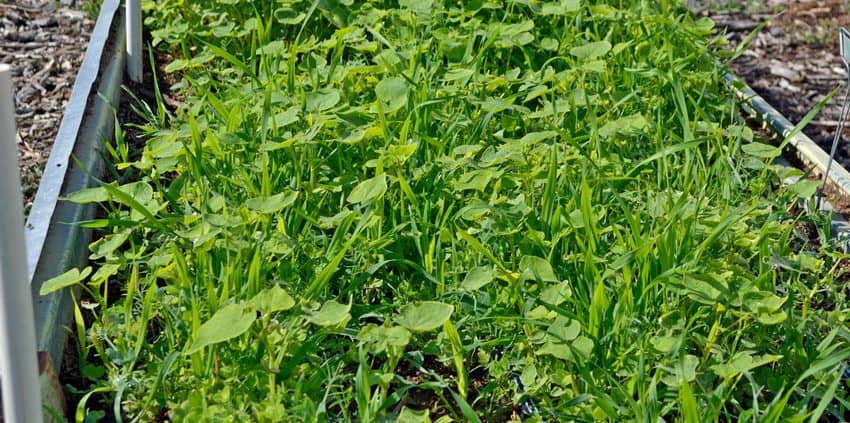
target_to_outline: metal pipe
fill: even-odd
[[[7,65],[0,64],[0,205],[0,261],[0,382],[2,386],[2,396],[4,420],[8,422],[42,422],[41,394],[39,386],[33,311],[30,287],[28,283],[24,239],[23,201],[17,159],[15,116],[11,78],[11,68]]]
[[[142,38],[141,9],[140,0],[126,0],[125,5],[126,9],[125,13],[126,19],[126,44],[128,71],[128,75],[131,80],[138,83],[142,81]]]

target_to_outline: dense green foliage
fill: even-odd
[[[800,172],[771,163],[781,150],[754,139],[722,85],[711,20],[694,18],[675,1],[618,0],[503,1],[161,0],[146,4],[146,23],[157,49],[175,55],[167,70],[175,73],[186,106],[171,114],[160,104],[147,109],[146,146],[137,156],[119,139],[111,149],[115,182],[72,195],[72,202],[103,202],[104,218],[89,223],[105,235],[91,246],[94,267],[50,282],[45,291],[79,283],[92,299],[78,310],[79,349],[92,394],[78,410],[105,408],[146,422],[164,412],[176,420],[237,421],[379,421],[384,418],[500,421],[521,418],[531,399],[540,410],[531,420],[799,421],[847,411],[842,361],[850,355],[843,282],[835,280],[841,257],[829,243],[828,226],[797,208],[798,199],[812,195],[815,185],[807,180],[782,189],[778,181]]]

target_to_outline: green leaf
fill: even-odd
[[[501,177],[504,172],[491,169],[480,169],[467,172],[459,176],[455,183],[455,188],[462,191],[465,190],[474,190],[483,192],[491,180]]]
[[[520,262],[520,271],[523,279],[530,280],[540,280],[548,282],[559,282],[559,280],[555,274],[549,262],[542,258],[534,256],[524,256]]]
[[[767,159],[771,159],[777,157],[780,153],[780,149],[774,146],[758,142],[753,142],[741,146],[742,151],[747,154],[753,156],[760,158]]]
[[[407,9],[415,13],[419,14],[426,15],[430,14],[433,6],[433,0],[399,0],[399,6],[404,9]]]
[[[793,193],[799,198],[804,199],[811,198],[817,191],[821,185],[821,181],[808,179],[801,179],[796,182],[788,186],[789,191]]]
[[[404,307],[398,317],[396,317],[396,322],[411,331],[416,332],[427,332],[441,327],[451,316],[454,306],[440,302],[430,301],[425,301],[417,304],[410,304]]]
[[[273,287],[262,290],[249,301],[255,309],[264,313],[269,313],[277,311],[283,311],[291,309],[295,304],[295,300],[284,290],[279,285],[275,284]]]
[[[294,204],[299,195],[299,191],[292,191],[288,190],[277,194],[269,196],[252,198],[247,200],[246,204],[249,209],[265,214],[275,213]]]
[[[565,281],[557,284],[552,285],[542,290],[539,297],[542,302],[553,305],[558,305],[562,303],[572,296],[572,292],[570,283]]]
[[[538,14],[546,16],[554,15],[557,16],[563,16],[579,10],[581,5],[580,0],[562,0],[558,2],[548,2],[542,5]]]
[[[192,354],[202,349],[207,346],[225,341],[241,335],[249,329],[256,318],[256,314],[254,310],[242,304],[228,304],[221,308],[206,322],[200,326],[197,337],[195,339],[186,351],[186,354]]]
[[[361,203],[381,197],[387,191],[387,178],[385,174],[380,175],[360,182],[352,191],[347,198],[347,201],[351,203]]]
[[[573,47],[570,51],[570,53],[580,59],[592,60],[603,56],[611,50],[612,46],[610,42],[603,40],[604,41],[591,42],[581,46]]]
[[[360,341],[369,345],[371,352],[376,354],[385,351],[389,347],[398,348],[402,348],[409,344],[410,337],[410,333],[406,328],[399,326],[385,327],[387,326],[379,326],[372,324],[367,324],[360,332],[357,337]]]
[[[672,336],[655,336],[650,339],[650,342],[655,349],[659,352],[665,354],[669,352],[678,344],[679,338]]]
[[[306,110],[309,112],[321,112],[330,109],[340,102],[340,94],[338,90],[326,88],[306,94]]]
[[[417,411],[412,410],[404,406],[399,414],[396,419],[396,423],[431,423],[432,420],[430,418],[428,409]]]
[[[280,40],[274,40],[263,46],[257,49],[256,52],[258,55],[281,56],[285,56],[288,52],[288,48],[284,42]]]
[[[92,267],[86,267],[81,272],[78,268],[73,268],[60,275],[43,282],[39,292],[40,295],[45,295],[76,284],[87,278],[92,271]]]
[[[600,137],[607,138],[615,134],[626,135],[632,135],[640,132],[646,129],[648,125],[648,121],[639,113],[635,113],[635,114],[627,116],[608,122],[600,128],[599,133]]]
[[[67,196],[65,200],[80,204],[86,204],[94,202],[106,202],[109,198],[108,192],[102,187],[95,187],[93,188],[88,188],[77,191]]]
[[[759,356],[753,356],[751,351],[742,351],[735,354],[727,363],[711,366],[710,368],[714,373],[723,378],[728,378],[742,372],[748,371],[753,369],[779,360],[783,356],[766,354]]]
[[[273,13],[275,20],[285,25],[295,25],[300,23],[306,18],[306,14],[292,9],[288,7],[285,7],[276,9]]]
[[[461,284],[461,288],[468,291],[474,291],[490,283],[493,279],[493,270],[492,266],[481,266],[473,269],[468,272]]]
[[[312,311],[308,311],[306,317],[307,321],[316,325],[325,327],[340,326],[344,326],[351,317],[349,313],[352,304],[341,304],[334,300],[330,300],[322,305],[318,310]]]
[[[402,78],[398,77],[390,77],[379,82],[375,88],[376,96],[382,107],[385,113],[390,113],[400,109],[406,105],[408,100],[408,92],[409,90],[407,82]]]
[[[577,338],[581,331],[581,324],[576,320],[570,319],[563,316],[558,316],[548,329],[548,334],[551,339],[552,337],[553,342],[566,342],[571,341]]]

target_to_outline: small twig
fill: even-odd
[[[53,69],[55,62],[55,58],[50,58],[47,64],[43,68],[33,75],[31,79],[35,82],[40,83],[43,79],[43,77]]]

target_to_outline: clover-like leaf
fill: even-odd
[[[318,310],[308,311],[306,319],[311,323],[324,327],[339,326],[343,326],[351,317],[349,313],[352,304],[342,304],[334,300],[330,300],[322,305]]]
[[[408,100],[408,94],[409,88],[407,83],[403,78],[397,77],[390,77],[379,82],[375,88],[376,96],[382,107],[385,113],[390,113],[400,109],[406,105]]]
[[[385,174],[382,174],[375,177],[360,182],[352,191],[347,198],[347,201],[351,203],[362,203],[382,196],[387,191],[387,179]]]
[[[73,268],[60,275],[54,277],[43,282],[39,292],[40,295],[45,295],[76,284],[85,279],[92,271],[92,267],[86,267],[81,272],[78,268]]]
[[[286,291],[276,284],[275,285],[260,292],[251,299],[251,304],[255,309],[264,313],[269,313],[277,311],[283,311],[291,309],[295,305],[295,301]]]
[[[434,301],[426,301],[415,304],[410,304],[404,307],[399,316],[395,319],[397,323],[411,331],[416,332],[426,332],[431,331],[440,327],[450,318],[454,308],[452,305]]]
[[[286,190],[286,191],[269,196],[257,197],[249,199],[245,202],[248,208],[255,211],[268,214],[277,212],[292,205],[296,200],[300,192],[296,191]]]

